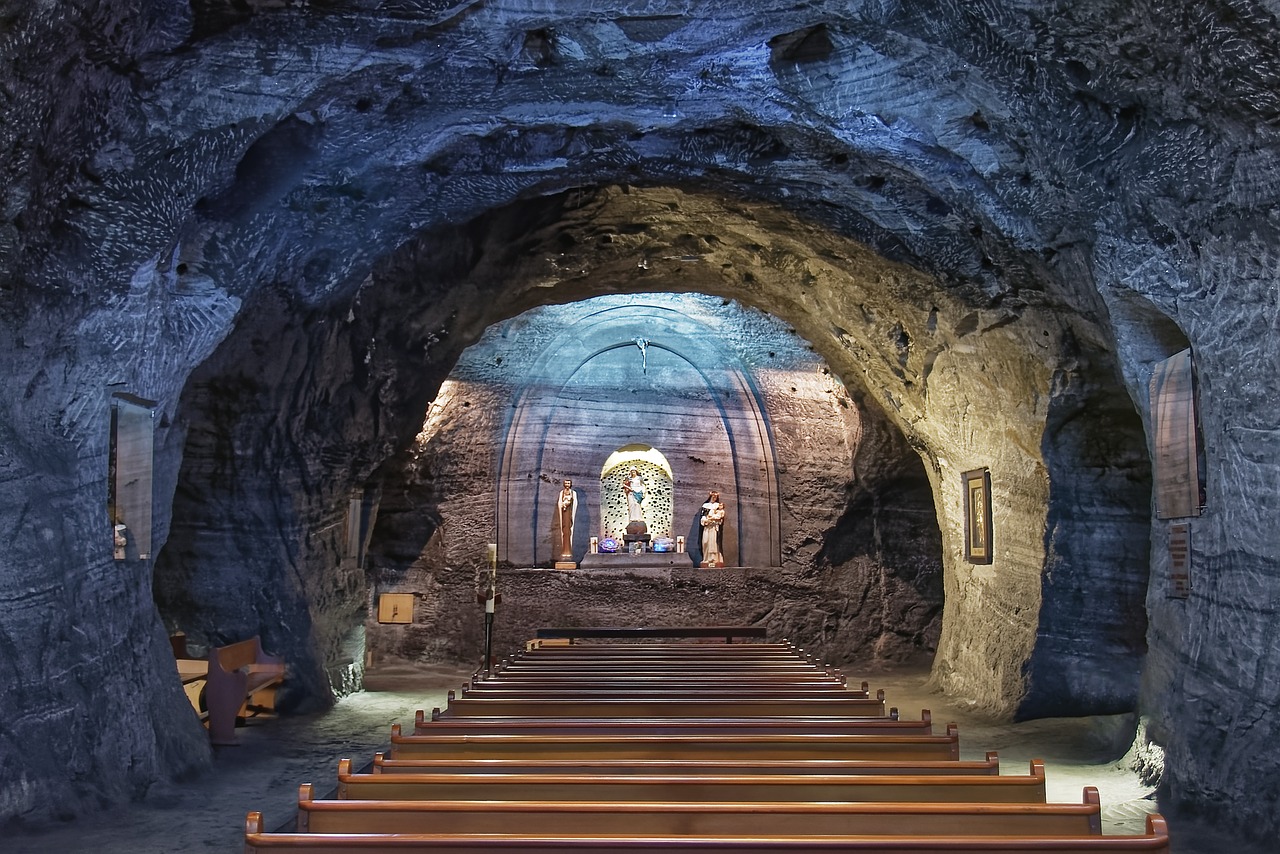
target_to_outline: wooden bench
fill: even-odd
[[[353,773],[349,758],[339,762],[337,799],[409,801],[413,800],[657,802],[678,803],[701,802],[889,802],[1046,803],[1044,766],[1041,760],[1032,760],[1029,775],[780,775],[554,775],[513,773],[455,774],[409,773]]]
[[[712,679],[695,679],[689,676],[658,678],[637,682],[620,679],[602,680],[594,679],[519,679],[500,676],[496,679],[474,680],[462,686],[462,695],[472,694],[478,697],[498,697],[519,692],[529,694],[556,694],[562,697],[601,697],[647,695],[680,694],[689,695],[693,688],[714,693],[759,694],[787,694],[793,697],[856,697],[868,700],[869,694],[864,690],[851,690],[842,682],[825,676],[812,679],[770,679],[766,676]]]
[[[916,835],[1028,835],[1037,833],[1088,836],[1102,833],[1098,792],[1092,787],[1085,788],[1083,804],[956,802],[811,802],[790,799],[735,802],[709,801],[671,801],[499,799],[472,800],[456,799],[314,799],[311,783],[300,787],[297,828],[300,832],[357,833],[363,832],[464,834],[516,828],[523,834],[602,834],[641,837],[696,836],[791,836],[885,835],[909,829]]]
[[[359,854],[394,851],[398,854],[471,854],[500,851],[516,854],[617,854],[670,854],[676,852],[723,854],[811,854],[815,852],[869,854],[954,854],[958,852],[988,852],[992,854],[1114,854],[1171,854],[1167,825],[1160,815],[1147,816],[1146,834],[1129,836],[1073,835],[998,836],[982,835],[941,837],[915,834],[788,837],[770,834],[766,837],[730,836],[643,838],[576,833],[541,836],[501,832],[490,824],[487,830],[473,834],[413,833],[265,833],[261,813],[251,811],[246,819],[245,854],[286,850],[295,854]],[[900,824],[911,826],[904,818]]]
[[[464,685],[460,693],[462,697],[475,699],[568,700],[674,700],[695,698],[699,700],[720,701],[738,699],[851,699],[868,700],[873,699],[861,691],[851,691],[840,685],[768,683],[745,684],[693,682],[686,686],[673,679],[662,684],[640,684],[630,687],[615,685],[594,685],[587,687],[571,687],[553,683],[546,685],[471,683]]]
[[[611,678],[626,678],[627,674],[646,675],[658,675],[676,678],[683,676],[708,676],[717,678],[752,675],[805,678],[828,676],[838,677],[839,671],[834,669],[819,670],[807,664],[791,662],[719,662],[703,661],[683,663],[657,660],[628,662],[610,660],[573,662],[557,661],[537,662],[517,661],[499,665],[491,671],[491,678],[518,676],[530,678],[560,677],[579,678],[596,678],[602,675]]]
[[[849,688],[845,680],[822,674],[816,674],[804,677],[773,677],[766,675],[746,675],[730,676],[706,674],[694,676],[682,670],[680,676],[655,676],[633,675],[626,677],[599,678],[593,675],[585,685],[581,676],[559,678],[534,676],[530,677],[502,676],[474,680],[463,685],[466,691],[497,690],[527,690],[604,691],[627,690],[636,692],[650,690],[663,691],[681,688],[686,690],[703,689],[719,690],[729,688],[782,690],[791,686],[807,689],[825,689],[835,691],[846,691],[853,695],[870,696],[868,683],[863,682],[860,689]]]
[[[539,717],[449,718],[440,716],[436,708],[428,720],[420,709],[415,718],[414,735],[446,734],[579,735],[786,734],[933,735],[930,710],[922,710],[920,720],[901,720],[895,708],[885,717],[801,717],[639,718],[557,718]]]
[[[767,629],[761,626],[686,626],[682,627],[546,627],[537,629],[534,636],[538,639],[567,639],[571,640],[613,638],[633,638],[638,639],[661,638],[724,638],[724,644],[732,644],[734,638],[766,638]]]
[[[208,716],[203,696],[207,680],[208,666],[207,659],[194,658],[188,648],[185,632],[177,632],[169,637],[178,673],[184,692],[200,720],[205,722]]]
[[[595,652],[595,650],[569,648],[564,650],[536,649],[519,652],[506,660],[507,665],[552,666],[567,665],[639,665],[643,663],[659,663],[665,665],[800,665],[818,668],[818,664],[802,654],[787,652],[756,653],[741,647],[742,652],[718,652],[712,649],[701,652],[659,652]]]
[[[770,716],[833,717],[886,717],[885,701],[881,698],[816,697],[801,699],[778,697],[722,699],[700,699],[691,696],[660,700],[634,699],[558,699],[526,700],[518,698],[483,698],[470,695],[454,698],[441,713],[441,718],[478,717],[592,717],[615,718],[637,717],[650,718],[672,717],[697,718]]]
[[[761,760],[750,758],[727,760],[701,760],[671,759],[667,760],[567,759],[530,760],[460,759],[391,759],[381,752],[375,754],[371,767],[373,773],[519,773],[546,774],[657,775],[834,774],[996,775],[1000,773],[998,753],[987,752],[985,760],[932,760],[910,761],[880,760]]]
[[[849,691],[833,692],[824,669],[794,656],[728,656],[720,653],[611,650],[602,655],[555,656],[569,645],[514,663],[485,684],[488,697],[452,697],[447,711],[417,716],[413,736],[393,725],[392,758],[376,757],[373,773],[353,774],[350,759],[339,763],[338,798],[316,799],[310,783],[300,788],[296,833],[264,833],[260,814],[251,813],[246,823],[245,853],[276,850],[296,852],[506,852],[524,854],[628,852],[632,854],[771,854],[813,852],[880,854],[975,852],[1086,854],[1142,851],[1169,854],[1168,831],[1159,816],[1149,817],[1146,835],[1102,836],[1097,791],[1087,787],[1081,804],[1046,804],[1044,764],[1033,760],[1028,775],[1001,775],[994,753],[985,764],[960,762],[957,728],[950,724],[944,736],[884,734],[903,723],[883,714],[883,693],[879,715],[849,717]],[[875,735],[832,730],[849,725],[875,728]],[[703,682],[697,691],[680,683],[689,678]]]
[[[259,638],[256,636],[247,640],[211,649],[209,654],[207,683],[205,693],[211,743],[218,745],[236,745],[235,727],[237,718],[253,712],[274,707],[274,692],[285,676],[285,666],[282,658],[266,654],[262,649]]]
[[[761,734],[619,735],[574,736],[533,734],[529,735],[434,735],[402,734],[400,724],[392,724],[391,758],[546,759],[678,759],[717,760],[750,758],[771,760],[852,759],[899,760],[959,760],[959,739],[957,726],[948,723],[946,735],[863,735],[795,733]]]
[[[629,642],[616,644],[591,643],[587,644],[544,641],[535,641],[510,653],[510,658],[521,658],[560,657],[560,658],[613,656],[626,657],[649,656],[718,657],[739,656],[747,658],[760,658],[774,656],[796,657],[819,665],[822,660],[790,642],[741,644],[705,643],[680,644],[667,642],[651,644]]]

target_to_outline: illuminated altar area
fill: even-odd
[[[366,666],[463,658],[481,648],[477,600],[490,582],[486,544],[495,545],[498,593],[495,643],[518,643],[538,625],[736,623],[768,623],[772,631],[886,650],[928,647],[938,631],[941,599],[936,523],[926,476],[916,456],[876,410],[860,407],[796,332],[768,314],[714,297],[666,294],[607,297],[533,311],[491,328],[463,357],[433,403],[414,448],[402,463],[402,483],[384,486],[369,548],[370,618],[366,624]],[[627,506],[621,484],[633,466],[648,484],[644,519],[650,539],[640,555],[624,553]],[[723,567],[701,567],[701,507],[714,489],[724,502]],[[563,568],[557,500],[567,479],[576,497],[572,536],[572,569]],[[389,624],[375,620],[380,596],[410,595],[409,623]],[[618,541],[618,553],[592,553],[592,539]],[[654,551],[659,540],[683,538],[686,551]],[[872,504],[856,496],[885,490]],[[885,544],[868,552],[876,531]]]

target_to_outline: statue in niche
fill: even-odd
[[[562,490],[557,499],[557,516],[560,534],[559,541],[559,561],[572,561],[573,535],[577,504],[577,497],[572,485],[572,480],[564,479]]]
[[[114,548],[113,552],[115,560],[122,560],[126,559],[126,551],[128,542],[127,537],[127,527],[122,523],[116,523],[113,528],[114,534]]]
[[[629,522],[644,521],[644,508],[645,492],[647,484],[637,468],[631,467],[628,478],[623,482],[623,488],[627,501]]]
[[[725,506],[720,500],[720,492],[711,490],[706,501],[702,506],[700,521],[702,528],[702,566],[713,567],[724,565],[722,546],[723,540],[723,524],[725,517]]]

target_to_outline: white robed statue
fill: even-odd
[[[631,467],[628,478],[623,482],[623,487],[626,497],[628,509],[628,521],[644,521],[644,506],[646,483],[636,467]]]
[[[719,492],[711,491],[701,509],[700,523],[702,527],[701,541],[703,558],[702,565],[709,567],[723,566],[722,539],[723,525],[725,517],[725,506],[720,500]]]

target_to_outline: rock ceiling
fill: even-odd
[[[307,599],[307,567],[324,562],[326,545],[307,539],[346,492],[415,434],[427,403],[463,348],[492,323],[536,305],[616,292],[697,291],[735,298],[776,314],[809,340],[847,384],[885,412],[927,464],[939,509],[958,506],[958,471],[977,464],[997,467],[1014,534],[1001,576],[949,559],[939,684],[1008,713],[1011,703],[1072,695],[1121,704],[1135,690],[1133,636],[1148,571],[1161,568],[1146,504],[1145,370],[1170,351],[1195,344],[1211,455],[1210,503],[1236,512],[1206,518],[1195,542],[1214,577],[1276,580],[1274,530],[1258,508],[1274,490],[1275,375],[1240,378],[1240,366],[1274,365],[1280,235],[1280,75],[1275,2],[1017,2],[438,2],[262,0],[22,3],[0,3],[0,347],[7,369],[0,413],[0,482],[13,559],[2,593],[25,608],[0,614],[5,634],[57,639],[5,658],[15,689],[0,711],[33,727],[52,708],[74,709],[84,688],[47,651],[95,664],[114,720],[130,719],[135,659],[161,668],[148,580],[122,580],[82,531],[104,529],[105,396],[123,390],[157,401],[157,526],[173,528],[194,587],[216,592],[234,554],[246,594],[227,625],[290,624],[319,691],[331,616],[359,604],[359,578]],[[1280,699],[1275,667],[1239,663],[1214,640],[1230,624],[1276,664],[1252,582],[1226,583],[1188,613],[1152,594],[1144,701],[1169,749],[1172,785],[1184,796],[1222,804],[1250,785],[1259,804],[1280,785],[1254,755],[1280,732],[1249,719],[1243,747],[1206,771],[1194,758],[1219,730],[1218,709]],[[162,719],[181,710],[180,696],[147,709],[157,731],[115,739],[140,780],[184,764]],[[61,800],[62,755],[15,790],[0,788],[0,813],[23,813],[44,793]],[[89,627],[107,643],[84,644],[69,618],[105,600],[129,617]],[[228,513],[212,540],[184,539],[196,496]],[[1001,639],[964,634],[978,616],[1008,621]],[[83,745],[116,731],[99,717],[81,716]],[[960,521],[940,514],[945,553],[953,554]],[[1216,697],[1224,683],[1252,695]]]

